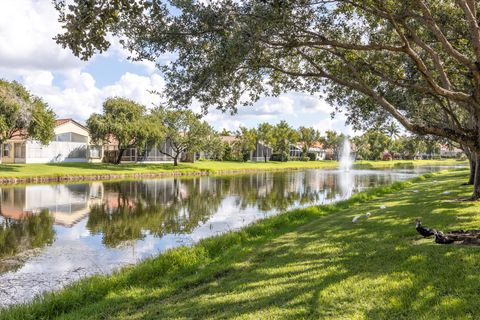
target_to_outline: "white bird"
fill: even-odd
[[[372,213],[368,212],[365,214],[368,219],[371,215],[371,214]]]
[[[450,194],[450,191],[444,191],[443,194],[446,195]]]
[[[418,193],[420,191],[418,190],[413,190],[414,193]]]
[[[385,205],[381,205],[380,208],[381,209],[385,209],[387,207]]]
[[[357,222],[360,218],[362,216],[356,216],[354,217],[353,217],[352,221],[353,223]]]

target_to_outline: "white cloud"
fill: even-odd
[[[62,30],[57,20],[57,13],[50,1],[42,0],[8,0],[2,2],[0,13],[0,53],[0,68],[4,69],[8,69],[13,73],[25,74],[32,70],[47,70],[51,71],[64,70],[74,68],[78,68],[85,64],[77,58],[69,51],[56,44],[52,38]]]
[[[63,88],[52,85],[53,77],[52,73],[44,71],[40,72],[32,72],[27,76],[23,77],[23,82],[28,89],[33,93],[41,97],[52,107],[59,117],[70,117],[75,118],[80,121],[84,121],[94,112],[101,112],[102,103],[106,98],[114,96],[119,96],[132,99],[148,107],[158,103],[160,99],[158,95],[150,93],[151,90],[162,90],[164,84],[163,80],[159,75],[155,74],[148,76],[142,76],[126,72],[118,81],[111,85],[99,88],[95,85],[95,81],[89,73],[78,70],[72,70],[64,73],[65,79]]]

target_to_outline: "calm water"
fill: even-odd
[[[0,188],[0,307],[30,300],[43,291],[55,290],[82,277],[97,273],[108,273],[122,266],[134,263],[173,247],[192,244],[203,238],[230,230],[236,230],[256,220],[296,207],[333,202],[347,198],[354,192],[408,178],[423,172],[439,170],[443,167],[423,167],[412,169],[378,171],[374,170],[354,170],[347,172],[335,170],[311,170],[276,173],[257,173],[245,175],[189,178],[170,178],[136,181],[96,182],[81,184],[47,185],[33,185]]]

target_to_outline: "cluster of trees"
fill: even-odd
[[[225,146],[225,150],[232,153],[230,158],[227,153],[223,160],[248,160],[250,153],[256,150],[258,141],[264,149],[263,152],[265,162],[269,161],[268,154],[268,149],[271,148],[274,154],[273,157],[281,161],[286,161],[289,157],[290,145],[298,142],[302,142],[310,146],[314,143],[320,140],[320,135],[318,131],[313,128],[300,127],[297,131],[293,128],[284,120],[275,125],[264,122],[259,124],[256,128],[251,128],[241,127],[235,134],[236,141],[230,146]],[[222,135],[230,135],[230,132],[223,132]]]
[[[320,131],[312,127],[299,126],[298,130],[289,125],[288,122],[283,120],[274,125],[265,122],[260,124],[255,128],[240,127],[234,134],[236,139],[232,144],[224,142],[223,147],[224,152],[219,154],[218,160],[231,160],[244,161],[248,160],[250,153],[256,150],[258,142],[260,145],[266,163],[269,159],[268,154],[268,148],[273,150],[272,158],[279,161],[287,161],[290,156],[290,146],[297,144],[301,147],[301,157],[306,160],[310,159],[315,161],[315,154],[309,154],[309,149],[317,144],[321,144],[325,148],[333,150],[334,155],[331,157],[335,158],[339,148],[346,137],[344,134],[333,131],[326,131],[324,136],[321,135]],[[233,134],[225,129],[220,135],[226,136]]]
[[[440,155],[441,143],[447,143],[449,142],[430,136],[408,135],[400,135],[398,128],[394,124],[382,129],[372,129],[368,130],[363,134],[352,138],[355,148],[357,159],[370,160],[410,159],[414,159],[420,154],[424,154],[431,158]]]
[[[127,149],[132,148],[142,151],[148,145],[156,145],[166,140],[170,147],[167,151],[159,149],[158,151],[169,157],[174,161],[174,165],[178,165],[179,157],[186,152],[192,153],[207,151],[213,146],[218,145],[219,139],[212,127],[189,109],[182,109],[158,107],[148,111],[146,107],[128,99],[115,97],[107,99],[103,104],[103,114],[92,114],[86,122],[93,142],[98,144],[111,143],[118,145],[117,164],[121,162],[122,156]]]
[[[201,1],[175,1],[173,11],[171,1],[144,1],[112,0],[76,1],[68,6],[64,0],[54,0],[65,30],[56,37],[57,41],[84,59],[89,59],[95,52],[109,49],[109,33],[121,37],[124,46],[134,57],[156,61],[167,51],[176,51],[178,59],[164,67],[167,82],[166,91],[171,103],[189,105],[194,98],[206,107],[214,106],[223,110],[235,110],[240,103],[252,103],[264,95],[275,95],[292,90],[324,95],[347,115],[349,122],[356,128],[366,128],[392,117],[412,133],[448,139],[460,145],[470,157],[474,179],[473,199],[480,199],[480,49],[479,3],[471,0],[420,0],[398,1],[371,0],[293,1],[219,0],[213,5],[206,5]]]

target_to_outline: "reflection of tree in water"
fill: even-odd
[[[104,204],[92,206],[86,227],[93,233],[103,233],[103,243],[108,246],[115,247],[125,241],[142,239],[147,232],[159,237],[165,234],[174,233],[190,233],[201,222],[205,222],[213,213],[217,211],[222,199],[220,180],[205,178],[197,178],[184,180],[176,179],[149,181],[136,181],[104,184],[105,196]]]
[[[345,191],[338,173],[327,173],[313,170],[294,172],[267,172],[245,175],[235,175],[227,177],[199,177],[187,179],[166,179],[104,183],[104,204],[91,207],[87,228],[93,233],[102,234],[104,244],[114,247],[125,241],[141,239],[148,233],[158,236],[175,233],[191,233],[200,222],[206,222],[218,209],[225,196],[230,195],[235,196],[236,206],[240,210],[252,207],[264,212],[275,210],[284,211],[296,204],[304,205],[318,202],[322,199],[329,200],[336,199]],[[352,175],[347,185],[370,185],[376,178]]]
[[[0,257],[12,256],[24,251],[35,248],[40,248],[46,245],[52,244],[54,240],[55,232],[53,228],[54,219],[47,210],[43,210],[38,214],[30,214],[19,220],[15,220],[7,218],[0,222]]]
[[[264,172],[253,175],[233,177],[232,186],[232,192],[238,195],[237,203],[240,208],[244,209],[249,206],[257,207],[261,211],[269,211],[276,209],[281,211],[286,210],[296,203],[304,204],[318,200],[321,195],[321,189],[310,181],[307,173],[299,172],[294,172],[290,173],[280,172],[275,173],[269,172]]]

